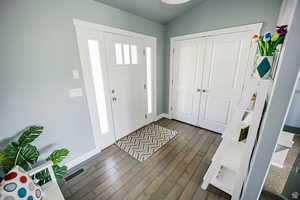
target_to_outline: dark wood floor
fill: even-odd
[[[150,158],[141,163],[136,160],[114,145],[106,149],[99,155],[79,166],[79,168],[84,168],[85,171],[81,174],[66,182],[61,187],[63,193],[67,200],[102,200],[106,199],[121,200],[125,199],[132,200],[136,199],[139,200],[149,199],[158,200],[162,199],[173,200],[177,199],[184,200],[204,200],[208,199],[210,200],[229,199],[229,196],[215,188],[209,187],[208,191],[204,191],[200,187],[204,175],[210,163],[212,157],[221,140],[221,136],[217,134],[176,121],[167,119],[163,119],[155,123],[168,128],[178,130],[178,136],[164,146]]]

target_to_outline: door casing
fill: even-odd
[[[150,116],[149,114],[146,122],[153,122],[157,117],[157,105],[156,101],[157,95],[156,81],[157,61],[157,38],[150,36],[121,29],[103,25],[89,22],[77,19],[73,19],[73,24],[74,24],[77,37],[78,46],[82,45],[81,44],[81,33],[85,31],[95,31],[100,33],[98,38],[101,42],[100,49],[106,48],[105,43],[103,36],[103,32],[112,33],[123,35],[130,37],[137,38],[143,40],[144,46],[148,46],[152,48],[152,73],[153,77],[152,82],[152,93],[153,111]],[[94,86],[92,82],[93,76],[90,68],[85,64],[84,59],[80,57],[81,63],[82,73],[83,71],[83,77],[89,110],[91,120],[92,130],[94,136],[95,148],[100,150],[106,147],[100,142],[102,137],[100,128],[98,114],[99,116],[99,110],[95,109],[97,108],[95,96]],[[105,65],[105,71],[107,71],[107,61],[104,57],[101,64]],[[108,83],[109,88],[105,88],[105,90],[112,91]],[[109,106],[111,111],[111,97]],[[115,131],[115,127],[113,127],[113,131]],[[110,98],[110,93],[107,94]],[[81,51],[79,48],[79,52]]]

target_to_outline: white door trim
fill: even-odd
[[[80,39],[78,36],[79,30],[93,30],[101,32],[101,33],[106,32],[112,33],[119,34],[126,36],[138,38],[149,43],[153,44],[153,73],[154,77],[153,84],[153,112],[155,117],[153,117],[152,121],[156,120],[157,112],[157,107],[156,103],[157,93],[156,83],[157,77],[156,70],[157,72],[157,38],[150,36],[121,29],[94,23],[89,22],[77,19],[73,19],[73,23],[75,27],[75,31],[77,35],[77,40],[78,44],[80,43]],[[93,73],[87,73],[91,70],[86,70],[87,66],[81,62],[81,66],[83,73],[83,78],[85,87],[86,93],[87,99],[91,99],[95,98],[95,91],[93,90],[94,86],[91,82],[86,80],[93,80]],[[101,149],[100,138],[101,131],[98,123],[92,123],[92,130],[94,137],[96,149]],[[88,106],[89,110],[92,109],[97,108],[95,101],[88,101]],[[100,121],[98,120],[97,115],[93,114],[90,110],[90,117],[92,122]],[[104,59],[104,65],[108,66],[107,65],[106,59]],[[98,114],[98,110],[94,111]],[[79,59],[82,60],[82,58]]]
[[[182,35],[170,38],[171,42],[175,40],[181,40],[197,38],[201,37],[214,36],[224,34],[228,34],[236,32],[244,32],[253,31],[259,34],[261,29],[263,25],[263,23],[258,23],[254,24],[251,24],[247,25],[237,26],[226,28],[208,31],[190,34]]]
[[[227,28],[209,31],[191,34],[184,35],[173,37],[170,38],[170,47],[169,74],[169,105],[168,112],[171,119],[173,118],[173,114],[172,107],[173,103],[172,101],[173,93],[174,73],[174,65],[173,61],[174,57],[174,42],[176,41],[206,37],[232,33],[237,32],[247,32],[251,31],[255,34],[260,34],[261,29],[263,25],[263,23],[255,23],[257,24],[253,24],[238,26]],[[256,48],[254,49],[253,47],[253,52],[251,52],[251,56],[255,57]]]
[[[118,34],[124,35],[126,36],[137,37],[143,39],[154,41],[156,44],[157,38],[155,37],[144,34],[134,32],[125,30],[118,28],[113,27],[99,24],[94,23],[85,21],[78,19],[73,19],[73,24],[74,22],[75,27],[80,28],[84,28],[96,30]]]

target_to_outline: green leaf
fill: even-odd
[[[62,166],[62,167],[57,165],[53,165],[52,168],[54,172],[57,181],[58,181],[62,180],[67,172],[67,168],[66,166]],[[46,168],[46,170],[44,170],[35,175],[35,179],[36,177],[39,181],[38,184],[41,185],[43,185],[51,180],[51,177],[49,172]]]
[[[7,158],[4,152],[0,152],[0,165],[13,165],[13,162]]]
[[[14,164],[14,165],[18,165],[22,167],[25,171],[26,170],[32,169],[32,165],[36,163],[39,156],[39,153],[36,147],[30,144],[28,144],[24,146],[19,146],[17,142],[12,142],[8,144],[8,145],[4,150],[4,152],[7,158],[15,163]]]
[[[32,142],[38,137],[41,135],[43,128],[44,127],[38,126],[32,126],[30,127],[23,132],[18,141],[20,146],[24,146]]]
[[[39,152],[36,147],[30,144],[25,145],[27,146],[21,147],[20,152],[20,156],[17,158],[19,158],[18,161],[20,161],[24,160],[30,163],[30,164],[34,164],[36,163],[39,156]]]
[[[47,161],[51,160],[54,164],[55,165],[56,165],[65,159],[65,158],[69,153],[70,151],[67,149],[58,149],[60,150],[56,150],[45,160],[49,160]]]
[[[36,174],[35,177],[36,178],[39,180],[38,184],[41,185],[43,185],[51,180],[51,177],[48,170],[46,169]]]
[[[13,168],[14,164],[14,162],[8,159],[5,154],[4,152],[0,152],[0,170],[2,171],[6,174],[9,170]]]
[[[18,143],[14,142],[11,142],[11,144],[10,142],[4,150],[4,153],[8,159],[13,160],[11,161],[15,161],[18,151],[19,147]]]
[[[61,167],[57,165],[53,165],[53,169],[57,180],[58,181],[62,180],[65,175],[67,172],[67,168],[68,167],[64,166]]]

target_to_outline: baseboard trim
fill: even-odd
[[[102,149],[96,148],[75,159],[65,164],[68,168],[69,169],[70,169],[89,159],[97,154],[98,154],[102,151],[100,150]]]
[[[162,113],[157,116],[155,121],[157,121],[163,118],[165,118],[170,119],[170,115],[166,113]]]

